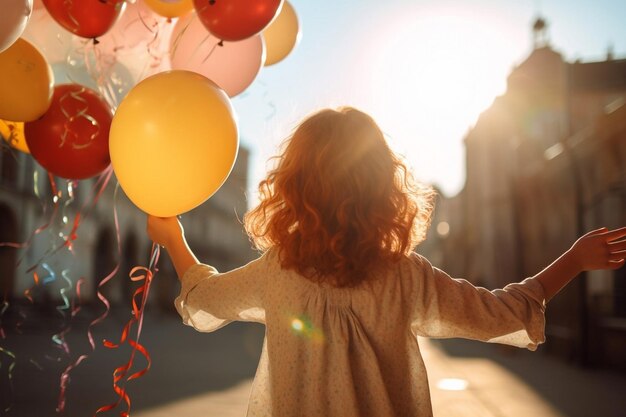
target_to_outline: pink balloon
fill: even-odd
[[[218,45],[219,39],[209,34],[194,12],[190,14],[179,19],[172,34],[170,45],[170,56],[172,68],[193,71],[209,78],[225,91],[229,97],[233,97],[244,91],[255,79],[263,65],[265,58],[265,44],[261,35],[255,35],[242,41],[232,42],[223,42],[223,46]]]
[[[112,29],[106,34],[99,38],[99,47],[106,55],[113,55],[130,70],[137,82],[155,73],[171,69],[168,53],[169,42],[174,25],[166,18],[160,16],[154,12],[141,1],[133,3],[127,3],[127,9]]]
[[[9,48],[20,36],[24,30],[31,14],[33,5],[32,0],[2,0],[2,3],[0,17],[0,52],[1,52]]]
[[[127,3],[127,7],[125,12],[120,18],[111,31],[97,39],[104,44],[111,43],[115,47],[119,49],[128,48],[132,48],[142,43],[149,42],[160,35],[159,31],[161,22],[165,22],[166,18],[160,18],[142,2],[137,1],[133,3]]]

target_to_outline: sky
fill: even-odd
[[[251,150],[249,196],[253,204],[256,186],[271,166],[267,160],[278,153],[280,144],[306,116],[322,108],[350,105],[373,115],[394,148],[406,158],[419,180],[436,185],[444,195],[453,196],[463,188],[465,177],[465,160],[463,138],[483,110],[506,89],[506,76],[532,52],[532,23],[539,14],[547,21],[551,46],[569,61],[587,61],[604,60],[610,45],[616,58],[626,58],[626,1],[619,0],[289,0],[298,14],[302,37],[300,43],[285,60],[263,69],[253,84],[232,102],[239,118],[242,145]]]

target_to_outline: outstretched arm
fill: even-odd
[[[626,256],[626,240],[619,240],[626,236],[626,227],[613,230],[603,228],[591,231],[577,240],[570,249],[534,277],[541,283],[545,291],[546,302],[552,298],[576,276],[581,272],[602,269],[618,269],[624,265]]]
[[[183,227],[176,217],[162,218],[148,215],[147,228],[147,232],[153,242],[165,247],[173,263],[179,279],[181,279],[186,271],[192,266],[199,263],[199,261],[189,247],[185,239]]]

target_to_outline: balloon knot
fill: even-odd
[[[217,45],[221,47],[225,46],[224,45],[223,40],[220,40],[218,44]]]
[[[209,5],[211,5],[211,6],[215,4],[216,0],[209,0]]]
[[[100,42],[97,38],[93,38],[93,43],[94,45],[98,45]]]

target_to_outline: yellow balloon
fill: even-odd
[[[35,47],[21,37],[10,47],[0,54],[0,119],[24,122],[36,120],[46,112],[51,103],[54,81],[52,70],[43,56]]]
[[[230,173],[237,155],[238,147],[238,128],[233,108],[226,93],[206,77],[193,72],[177,70],[157,74],[142,81],[131,90],[118,107],[111,126],[109,143],[112,166],[122,188],[132,202],[145,212],[160,217],[174,216],[190,210],[201,204],[219,189]]]
[[[24,132],[24,122],[15,122],[0,120],[0,134],[7,143],[12,147],[16,149],[26,153],[30,153],[29,149],[26,142]]]
[[[159,0],[144,0],[145,3],[155,12],[162,16],[170,18],[179,17],[188,13],[193,9],[193,0],[171,0],[167,1]]]
[[[272,65],[284,59],[295,47],[301,37],[298,18],[293,7],[289,2],[285,0],[279,14],[274,20],[262,33],[266,43],[266,55],[265,66]]]

